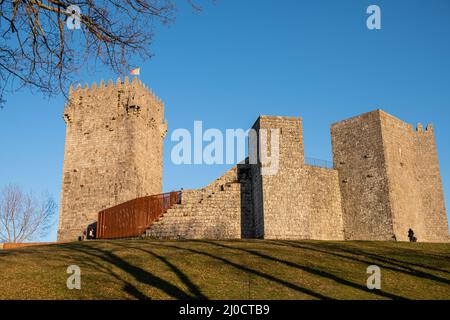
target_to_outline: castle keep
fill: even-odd
[[[449,241],[448,226],[433,127],[429,125],[424,128],[420,124],[415,128],[379,109],[332,125],[333,169],[309,165],[305,161],[301,118],[260,116],[253,126],[257,137],[274,129],[279,131],[279,162],[276,174],[263,174],[264,164],[241,163],[202,189],[182,191],[182,202],[172,207],[157,221],[148,226],[145,235],[158,239],[234,239],[238,238],[407,241],[408,229],[414,230],[419,242],[445,242]],[[162,193],[162,147],[166,129],[163,103],[135,78],[131,83],[126,79],[113,84],[71,89],[64,116],[67,126],[60,219],[58,237],[61,242],[75,240],[88,225],[95,222],[99,211],[139,197]]]
[[[412,229],[419,236],[419,241],[440,242],[448,240],[448,226],[433,126],[429,125],[424,129],[420,123],[416,128],[382,111],[378,110],[334,124],[331,129],[332,137],[334,165],[340,176],[340,186],[344,216],[344,229],[346,239],[389,240],[393,235],[398,240],[407,241],[407,230]]]
[[[123,83],[119,78],[115,85],[111,80],[106,86],[102,81],[99,86],[95,84],[91,87],[70,89],[68,102],[64,110],[64,119],[66,123],[66,139],[63,169],[63,176],[58,237],[58,241],[74,240],[78,238],[86,226],[96,221],[98,212],[102,209],[143,196],[162,193],[163,142],[166,132],[166,123],[164,117],[164,103],[135,78],[130,84],[127,77]]]

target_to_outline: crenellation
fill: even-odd
[[[421,133],[423,132],[423,127],[422,123],[418,123],[416,127],[416,132]]]

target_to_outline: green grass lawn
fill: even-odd
[[[339,242],[254,240],[242,241],[173,241],[122,240],[86,242],[35,247],[0,252],[0,299],[450,299],[450,244],[395,243],[391,242]],[[365,272],[370,264],[381,267],[381,290],[369,291],[365,285],[369,275]],[[81,269],[81,290],[68,290],[66,284],[68,276],[66,272],[69,265],[78,265]]]

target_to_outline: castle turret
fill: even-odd
[[[347,240],[393,240],[408,241],[408,231],[412,228],[418,241],[433,242],[448,242],[448,226],[433,127],[430,123],[425,130],[420,122],[416,128],[380,110],[378,110],[334,124],[331,130],[332,136],[334,164],[339,172],[344,214],[344,231]]]
[[[134,77],[132,83],[126,77],[123,81],[118,78],[115,85],[111,79],[106,86],[103,80],[98,85],[70,88],[68,101],[64,109],[64,119],[66,123],[66,139],[63,172],[63,178],[58,235],[58,241],[67,241],[76,240],[89,225],[97,220],[97,213],[101,210],[138,197],[162,193],[162,172],[163,142],[167,127],[164,118],[164,103]]]

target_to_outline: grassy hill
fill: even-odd
[[[266,241],[170,241],[122,240],[118,241],[100,241],[41,246],[8,251],[0,251],[0,299],[450,299],[450,244],[438,244],[370,242]],[[371,291],[366,288],[367,277],[366,270],[368,265],[379,265],[382,273],[382,290]],[[66,286],[67,275],[66,270],[69,265],[78,265],[81,269],[81,290],[68,290]]]

